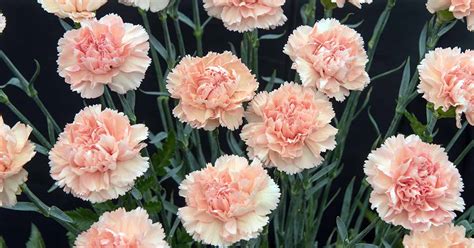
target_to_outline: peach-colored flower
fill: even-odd
[[[28,172],[22,167],[35,156],[35,146],[27,139],[32,131],[32,128],[24,124],[18,123],[11,128],[5,124],[2,117],[0,115],[0,206],[4,206],[9,207],[13,206],[17,203],[16,194],[21,193],[20,185],[27,181]]]
[[[465,230],[464,226],[455,226],[451,223],[448,223],[441,226],[435,227],[431,227],[428,231],[424,232],[416,231],[412,231],[409,235],[405,235],[403,240],[403,244],[405,248],[474,248],[474,239],[465,237]]]
[[[464,112],[470,124],[474,126],[474,51],[469,50],[464,53],[458,48],[448,48],[444,49],[438,48],[427,54],[425,58],[418,67],[420,78],[420,83],[418,86],[418,92],[423,94],[423,98],[432,103],[436,109],[441,108],[446,111],[453,106],[456,110],[456,123],[459,128],[461,125],[461,116]]]
[[[276,27],[281,26],[286,22],[287,18],[284,14],[282,7],[285,3],[285,0],[243,0],[239,1],[231,0],[203,0],[204,4],[204,7],[210,16],[217,18],[222,20],[226,28],[232,31],[244,32],[256,29],[272,29]]]
[[[61,18],[70,18],[76,22],[80,22],[84,20],[91,19],[95,17],[95,11],[105,4],[108,0],[37,0],[47,12],[54,14]]]
[[[132,6],[137,7],[146,11],[150,10],[152,12],[158,12],[166,8],[171,0],[119,0],[119,3],[121,3],[128,6]]]
[[[6,20],[5,16],[1,13],[0,14],[0,34],[3,33],[4,29],[5,31],[6,25]]]
[[[370,78],[365,70],[365,66],[368,61],[367,55],[364,49],[364,43],[362,37],[354,30],[346,26],[341,24],[336,19],[323,19],[316,23],[314,27],[306,26],[300,26],[293,32],[284,48],[284,53],[290,56],[291,60],[294,62],[292,68],[296,70],[300,76],[304,86],[312,87],[322,92],[331,98],[335,98],[338,101],[343,101],[351,89],[361,91],[369,84]]]
[[[321,153],[335,148],[335,137],[338,130],[329,124],[335,115],[332,106],[327,97],[320,93],[293,83],[285,83],[278,89],[270,93],[264,92],[259,93],[250,104],[247,110],[246,117],[248,123],[242,128],[241,137],[248,146],[247,150],[250,158],[262,161],[266,166],[273,167],[290,174],[298,173],[305,169],[316,167],[322,163],[323,159]]]
[[[165,234],[161,224],[159,223],[153,223],[146,211],[142,208],[138,208],[128,212],[124,208],[120,208],[114,211],[105,213],[99,218],[98,222],[94,223],[88,230],[80,234],[77,238],[74,245],[75,248],[117,247],[124,248],[167,248],[171,247],[165,241]]]
[[[469,31],[474,31],[474,0],[428,0],[426,5],[428,10],[433,14],[438,11],[448,10],[453,13],[454,17],[458,19],[463,19],[465,16],[466,18],[467,27]]]
[[[367,180],[373,189],[370,198],[372,208],[376,208],[379,215],[386,222],[402,226],[407,229],[419,231],[426,231],[432,226],[439,226],[445,223],[449,223],[455,216],[454,210],[460,211],[464,210],[464,202],[460,195],[463,188],[462,180],[457,169],[448,159],[446,152],[438,145],[425,143],[416,135],[405,136],[399,135],[388,138],[382,146],[371,153],[364,165],[364,171],[367,176]]]
[[[67,125],[64,132],[60,134],[59,139],[49,154],[52,178],[56,180],[57,185],[64,188],[64,192],[70,192],[75,196],[94,203],[116,198],[126,193],[132,186],[136,178],[140,177],[149,168],[148,158],[140,156],[140,151],[147,145],[141,142],[148,137],[148,128],[141,124],[131,125],[128,119],[125,115],[114,110],[106,109],[102,111],[100,105],[94,105],[86,108],[77,114],[73,123]]]
[[[263,168],[260,163],[255,161],[250,166],[246,159],[242,157],[225,155],[217,159],[214,166],[208,164],[206,168],[190,173],[181,184],[179,194],[186,199],[186,206],[179,209],[178,214],[186,230],[196,240],[208,244],[218,246],[228,246],[240,240],[247,240],[257,237],[269,220],[268,216],[278,205],[280,193],[279,188]]]
[[[93,20],[81,22],[82,28],[66,32],[63,38],[59,40],[58,49],[59,54],[58,63],[58,69],[59,75],[65,78],[66,83],[70,84],[72,90],[80,93],[83,98],[96,98],[103,94],[105,85],[117,93],[123,94],[130,90],[137,89],[144,78],[147,69],[152,60],[148,57],[149,46],[148,39],[150,38],[142,26],[124,23],[120,17],[114,14],[110,14],[98,20]]]
[[[228,52],[219,54],[211,52],[203,58],[186,56],[181,61],[169,75],[167,81],[167,88],[170,93],[172,98],[179,99],[179,103],[173,111],[173,114],[183,122],[186,122],[195,128],[203,128],[206,130],[212,130],[221,125],[232,130],[236,129],[241,125],[244,111],[242,104],[252,99],[258,86],[255,76],[251,74],[250,70],[235,56]]]
[[[348,2],[349,2],[355,6],[359,8],[363,7],[360,5],[363,3],[371,4],[372,2],[372,0],[348,0]],[[332,3],[336,3],[339,9],[340,8],[344,7],[346,0],[331,0]]]

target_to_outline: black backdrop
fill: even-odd
[[[28,79],[35,70],[33,58],[41,62],[41,72],[36,85],[41,97],[61,126],[72,121],[73,117],[84,105],[79,95],[70,91],[68,85],[57,75],[56,52],[57,42],[64,32],[56,17],[45,12],[35,0],[0,0],[0,9],[8,19],[7,29],[0,37],[0,48],[8,55]],[[371,74],[372,76],[400,65],[408,56],[412,56],[412,61],[417,60],[419,34],[425,22],[431,17],[425,8],[425,0],[399,0],[380,42]],[[31,222],[35,223],[43,234],[47,247],[67,247],[67,241],[64,230],[56,223],[37,214],[0,209],[0,235],[4,237],[9,247],[23,247],[28,238]],[[345,169],[336,182],[336,186],[343,186],[354,176],[362,177],[362,165],[376,136],[365,113],[355,121],[351,131],[344,158]],[[49,176],[48,159],[39,154],[27,166],[29,173],[28,186],[47,203],[56,205],[66,210],[79,206],[87,206],[87,203],[65,194],[60,190],[46,193],[54,181]],[[372,113],[379,123],[382,130],[386,130],[393,115],[395,102],[401,75],[397,73],[372,83],[375,85],[370,104]],[[261,41],[261,75],[270,75],[273,69],[278,69],[280,78],[287,79],[290,63],[289,59],[282,53],[282,47],[286,41],[286,37],[279,40]],[[356,29],[368,40],[379,14],[385,6],[385,0],[375,0],[373,4],[364,6],[361,11],[351,6],[335,11],[335,16],[341,18],[350,12],[354,12],[348,23],[365,22]],[[237,48],[242,34],[228,32],[219,20],[212,20],[206,28],[203,42],[205,51],[223,51],[229,49],[228,42],[232,42]],[[149,96],[137,94],[137,115],[140,121],[144,122],[156,133],[159,128],[159,120],[154,98]],[[46,122],[34,104],[17,89],[10,88],[6,91],[12,101],[42,130],[46,131]],[[464,49],[474,49],[474,34],[467,31],[464,23],[458,23],[451,32],[440,40],[439,47],[458,46]],[[97,12],[99,17],[109,13],[118,13],[126,22],[141,23],[140,17],[135,9],[118,4],[116,0],[112,0]],[[464,197],[468,207],[474,203],[473,193],[474,183],[471,179],[474,174],[472,151],[459,167],[464,179],[465,187]],[[284,10],[289,19],[286,25],[269,33],[280,33],[286,29],[286,36],[301,22],[299,14],[298,0],[288,0]],[[450,139],[456,130],[453,120],[441,120],[439,124],[440,132],[435,138],[436,143],[446,144]],[[325,216],[321,237],[325,239],[334,226],[335,217],[339,212],[339,205],[337,201]],[[473,137],[473,128],[470,126],[450,153],[451,160],[455,159],[457,155]],[[417,113],[420,119],[424,119],[425,101],[418,97],[409,107],[410,111]],[[191,30],[182,24],[187,51],[194,51],[195,45]],[[156,90],[153,72],[150,68],[142,86],[143,90]],[[7,124],[12,125],[18,120],[5,106],[0,106],[0,112]],[[152,27],[155,35],[161,39],[161,28],[156,15],[150,15]],[[6,83],[12,75],[4,65],[0,63],[0,84]],[[190,1],[183,0],[181,11],[190,15]],[[409,134],[410,130],[407,123],[402,121],[402,133]],[[336,112],[341,114],[341,104],[335,104]],[[320,7],[317,12],[317,17],[321,19],[322,13]]]

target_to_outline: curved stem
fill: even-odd
[[[163,73],[161,67],[161,66],[157,52],[154,48],[151,48],[151,53],[154,66],[158,82],[159,88],[161,92],[167,92],[163,77]],[[140,9],[139,8],[139,12],[141,16],[146,30],[150,36],[152,35],[151,28],[146,12]]]
[[[194,35],[196,39],[196,51],[198,56],[203,56],[203,51],[202,40],[203,32],[200,17],[200,13],[199,9],[198,0],[192,0],[193,18],[194,24],[195,26]]]

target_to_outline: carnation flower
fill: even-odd
[[[250,104],[247,110],[246,117],[248,123],[242,128],[241,137],[248,146],[247,150],[250,158],[262,161],[264,165],[292,174],[300,172],[305,169],[316,167],[322,163],[323,159],[321,153],[335,148],[336,143],[335,138],[337,129],[330,125],[332,119],[335,115],[332,106],[327,97],[320,93],[293,83],[285,83],[278,89],[270,93],[264,92],[259,93]]]
[[[217,18],[222,20],[226,28],[232,31],[244,32],[256,29],[272,29],[278,26],[282,26],[288,18],[284,15],[282,7],[285,3],[285,0],[266,0],[262,1],[248,0],[234,1],[236,0],[203,0],[204,4],[204,7],[210,16]]]
[[[165,234],[161,224],[159,223],[153,223],[146,211],[144,209],[140,208],[127,212],[124,208],[120,208],[112,212],[107,212],[102,215],[97,222],[92,225],[88,230],[80,234],[77,238],[74,245],[75,248],[105,247],[150,248],[167,248],[171,247],[165,241]]]
[[[32,131],[32,128],[24,124],[18,123],[11,128],[5,124],[2,117],[0,115],[0,198],[0,206],[9,207],[13,206],[17,203],[16,194],[21,193],[20,185],[27,181],[28,172],[22,167],[35,156],[35,146],[27,139]]]
[[[211,53],[202,58],[186,56],[181,61],[169,75],[167,81],[167,88],[170,93],[172,98],[178,99],[179,103],[173,111],[174,116],[196,128],[203,128],[206,130],[212,130],[221,125],[235,131],[241,125],[244,111],[242,104],[252,99],[258,86],[255,76],[251,74],[250,70],[235,56],[229,52],[225,52],[221,54]]]
[[[474,51],[469,50],[464,53],[458,48],[448,48],[444,49],[438,48],[427,54],[425,58],[418,67],[420,78],[420,83],[418,86],[418,92],[423,94],[423,98],[434,104],[435,109],[441,108],[445,111],[455,107],[457,127],[461,127],[461,115],[465,112],[468,122],[474,126]]]
[[[47,12],[54,14],[61,18],[71,18],[75,22],[80,22],[84,20],[91,19],[95,18],[95,11],[106,3],[107,3],[107,0],[37,0]]]
[[[1,13],[0,14],[0,34],[3,33],[4,29],[5,31],[6,25],[6,20],[5,16]]]
[[[451,223],[436,227],[431,227],[428,231],[424,232],[416,231],[412,231],[409,235],[405,235],[403,240],[403,244],[405,248],[474,248],[474,239],[465,237],[465,230],[464,226],[455,226]]]
[[[338,101],[343,101],[349,94],[351,90],[361,91],[369,84],[370,78],[365,70],[365,66],[368,61],[367,55],[364,49],[364,43],[362,37],[354,30],[346,26],[341,24],[336,19],[323,19],[316,23],[314,27],[306,26],[300,26],[293,32],[284,48],[284,53],[290,56],[291,60],[294,62],[292,68],[297,71],[302,81],[304,86],[312,87],[322,92],[331,98],[335,98]]]
[[[379,215],[384,221],[396,225],[400,225],[407,229],[419,231],[426,231],[432,226],[438,226],[450,222],[456,215],[454,211],[462,211],[464,207],[464,202],[460,195],[463,188],[462,180],[457,169],[448,159],[446,152],[438,145],[423,143],[417,135],[411,135],[407,137],[399,135],[388,138],[382,146],[371,153],[364,165],[364,171],[367,176],[367,180],[373,188],[370,198],[372,208],[376,208]]]
[[[112,14],[104,17],[99,20],[94,20],[86,21],[81,23],[82,27],[79,29],[67,31],[63,38],[59,40],[58,49],[59,54],[58,63],[58,71],[60,76],[65,78],[66,83],[70,84],[72,90],[80,93],[83,98],[97,98],[103,94],[105,86],[120,94],[124,94],[128,91],[137,89],[144,78],[147,69],[152,60],[148,57],[149,46],[148,39],[150,38],[142,26],[123,23],[122,19],[117,15]]]
[[[126,193],[132,186],[136,178],[140,177],[149,168],[148,158],[140,156],[140,151],[147,145],[141,142],[148,137],[148,128],[141,124],[131,125],[127,117],[122,113],[109,109],[101,110],[101,105],[94,105],[84,109],[76,115],[73,123],[68,124],[49,154],[51,168],[50,172],[57,185],[64,188],[64,192],[70,192],[75,196],[93,203],[114,199]]]
[[[260,163],[255,161],[251,166],[244,157],[226,155],[216,159],[215,166],[208,164],[206,168],[187,175],[185,180],[181,182],[179,195],[186,199],[186,206],[179,209],[178,214],[187,232],[196,240],[208,244],[218,246],[229,246],[241,240],[248,240],[257,237],[269,220],[268,216],[278,205],[280,193],[279,188],[263,168]]]
[[[467,27],[469,31],[474,31],[474,0],[428,0],[426,5],[428,10],[433,14],[438,11],[448,10],[453,13],[454,17],[458,19],[463,19],[465,16],[466,18]]]
[[[363,7],[360,5],[363,3],[371,4],[372,2],[372,0],[348,0],[348,2],[349,2],[355,6],[359,8]],[[336,3],[339,8],[345,7],[344,6],[347,0],[331,0],[332,3]]]
[[[129,6],[132,6],[137,7],[146,11],[150,10],[152,12],[157,12],[162,10],[166,8],[171,0],[119,0],[119,3]]]

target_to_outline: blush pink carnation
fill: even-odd
[[[95,11],[105,4],[108,0],[37,0],[47,12],[54,14],[61,18],[71,18],[75,22],[80,22],[89,19],[93,19],[95,16]]]
[[[453,13],[455,18],[460,19],[466,18],[467,27],[469,31],[474,31],[474,0],[428,0],[426,6],[429,12],[433,13],[440,11],[448,10]]]
[[[5,31],[6,25],[6,20],[5,16],[1,13],[0,14],[0,34],[3,33],[4,29]]]
[[[445,111],[455,107],[456,115],[456,122],[458,127],[461,127],[461,116],[464,112],[468,121],[471,125],[474,125],[474,51],[467,51],[463,54],[459,48],[448,48],[444,49],[438,48],[433,51],[429,52],[418,67],[420,78],[420,83],[418,86],[418,92],[423,94],[423,98],[432,103],[436,109],[441,108]]]
[[[75,241],[74,247],[77,248],[115,247],[132,248],[167,248],[171,247],[165,241],[165,234],[161,224],[159,223],[153,223],[146,211],[144,209],[140,208],[127,212],[124,208],[120,208],[112,212],[107,212],[102,215],[97,222],[92,225],[88,230],[80,234]]]
[[[208,244],[218,246],[229,246],[240,240],[247,240],[257,237],[269,220],[268,216],[278,205],[280,193],[279,188],[259,163],[255,161],[251,166],[244,157],[226,155],[216,159],[215,166],[208,164],[206,168],[187,175],[185,180],[181,182],[179,194],[186,199],[186,206],[179,209],[178,214],[186,230],[196,240]]]
[[[282,6],[285,4],[285,0],[243,0],[239,1],[231,0],[203,0],[204,4],[204,7],[210,16],[217,18],[222,20],[226,28],[232,31],[244,32],[256,29],[272,29],[285,23],[287,19],[283,12]]]
[[[60,134],[59,139],[49,154],[51,168],[50,172],[57,185],[64,188],[64,192],[70,192],[75,196],[94,203],[116,198],[126,193],[132,186],[135,180],[142,175],[149,168],[148,158],[140,156],[140,151],[147,145],[141,142],[148,137],[148,128],[141,124],[131,125],[127,117],[122,113],[108,109],[102,111],[100,105],[95,105],[86,108],[77,114],[73,123],[67,125],[64,132]]]
[[[167,88],[170,93],[172,98],[178,99],[179,103],[173,111],[173,114],[183,122],[186,122],[195,128],[203,128],[206,130],[212,130],[221,125],[235,131],[241,125],[244,111],[243,103],[251,100],[255,94],[258,86],[255,76],[251,74],[250,70],[235,56],[229,52],[225,52],[221,54],[211,53],[202,58],[186,56],[181,61],[169,75],[167,81]]]
[[[241,137],[248,146],[247,150],[250,158],[262,161],[264,165],[292,174],[300,172],[305,169],[316,167],[322,163],[323,159],[320,153],[334,149],[336,144],[335,137],[338,130],[329,124],[335,115],[331,103],[323,94],[293,83],[285,83],[278,89],[270,93],[264,92],[258,94],[250,104],[247,110],[246,117],[248,123],[242,128]]]
[[[431,227],[427,232],[412,231],[409,235],[405,235],[403,239],[403,244],[404,248],[474,248],[474,239],[465,237],[465,230],[464,226],[455,226],[451,223],[436,227]]]
[[[148,57],[149,45],[148,41],[149,36],[142,26],[124,23],[120,17],[114,14],[110,14],[98,20],[92,20],[81,23],[82,27],[78,29],[67,31],[63,38],[59,40],[58,49],[59,54],[58,63],[58,71],[60,76],[65,78],[66,83],[70,84],[72,90],[80,93],[83,98],[97,98],[103,94],[105,86],[120,94],[124,94],[128,91],[137,89],[144,78],[147,69],[152,60]]]
[[[290,56],[291,60],[294,62],[292,68],[297,71],[302,81],[304,86],[312,87],[322,92],[331,98],[335,98],[338,101],[343,101],[349,94],[351,90],[361,91],[368,85],[370,79],[365,69],[368,58],[364,48],[364,43],[362,37],[354,30],[346,26],[341,24],[336,19],[323,19],[316,23],[314,27],[306,26],[300,26],[293,32],[284,48],[284,53]]]
[[[171,0],[119,0],[119,3],[129,6],[132,6],[137,7],[146,11],[150,10],[152,12],[158,12],[166,8]]]
[[[355,6],[359,8],[363,7],[360,5],[363,3],[371,4],[372,2],[372,0],[348,0],[348,2],[349,2]],[[346,0],[331,0],[332,3],[336,3],[339,9],[340,8],[344,7]]]
[[[426,231],[432,226],[438,226],[450,222],[456,215],[454,211],[462,211],[464,207],[464,202],[460,195],[463,188],[462,180],[456,167],[450,162],[444,149],[439,146],[422,142],[418,136],[414,135],[406,137],[399,135],[388,138],[382,146],[371,153],[364,165],[364,171],[367,176],[367,180],[373,189],[370,198],[372,208],[376,208],[379,215],[385,222],[402,226],[407,229],[419,231]]]
[[[27,139],[32,131],[32,128],[24,124],[18,123],[11,128],[5,124],[2,117],[0,115],[0,206],[9,207],[13,206],[17,203],[16,194],[21,193],[20,185],[27,181],[28,172],[22,167],[34,157],[35,153],[35,146]]]

